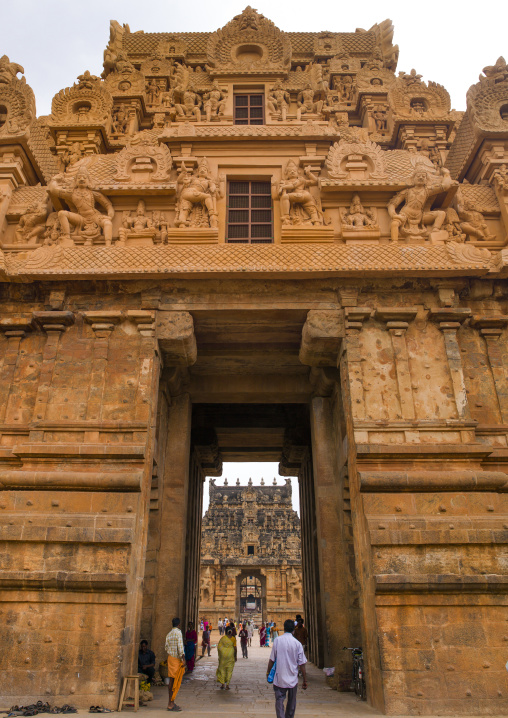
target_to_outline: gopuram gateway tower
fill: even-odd
[[[113,22],[101,79],[86,71],[54,96],[51,115],[37,118],[34,95],[16,62],[0,57],[0,541],[0,678],[6,705],[44,700],[116,706],[122,677],[135,670],[139,638],[148,638],[160,661],[172,616],[198,618],[203,477],[220,475],[222,461],[279,461],[281,476],[299,476],[304,613],[316,634],[310,658],[320,666],[334,666],[337,681],[351,674],[344,646],[363,645],[369,703],[386,714],[506,714],[508,478],[508,69],[504,58],[485,68],[468,92],[466,112],[452,111],[446,89],[412,70],[396,72],[397,53],[389,20],[357,32],[286,33],[250,7],[211,33],[142,33]]]
[[[281,632],[285,620],[298,614],[303,615],[301,557],[300,521],[292,506],[292,491],[291,480],[287,478],[284,486],[277,486],[276,479],[270,487],[261,480],[261,485],[255,487],[250,479],[247,486],[241,486],[238,479],[236,485],[228,486],[227,478],[222,486],[218,486],[212,478],[209,485],[209,507],[204,516],[202,524],[199,617],[211,620],[213,626],[217,627],[219,618],[244,621],[248,620],[259,627],[261,622],[274,621]],[[311,640],[316,638],[311,632]]]

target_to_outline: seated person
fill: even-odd
[[[138,656],[138,672],[148,676],[148,683],[152,683],[155,671],[155,655],[152,651],[148,649],[148,642],[145,640],[141,640]]]

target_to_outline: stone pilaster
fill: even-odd
[[[35,321],[47,335],[44,348],[34,412],[34,417],[35,421],[42,421],[46,416],[47,408],[50,398],[50,393],[55,364],[57,357],[60,338],[63,332],[74,323],[74,315],[71,311],[37,311],[32,314]]]
[[[20,345],[21,341],[28,331],[33,328],[33,320],[31,315],[20,315],[12,317],[5,317],[0,320],[0,330],[4,333],[8,340],[8,344],[3,359],[0,371],[0,423],[5,421],[10,394],[15,373],[18,362]]]
[[[345,330],[346,334],[345,345],[347,352],[347,362],[352,411],[354,419],[366,419],[364,389],[364,383],[362,367],[362,358],[360,350],[360,334],[364,321],[370,317],[372,310],[368,307],[347,307],[345,310]]]
[[[461,325],[471,314],[470,308],[458,308],[448,307],[431,309],[429,315],[429,319],[437,323],[443,334],[444,338],[446,354],[450,372],[457,410],[457,417],[460,419],[469,419],[471,416],[467,396],[463,369],[457,337],[457,332]]]
[[[402,417],[409,420],[415,419],[415,411],[407,349],[406,339],[405,335],[410,321],[414,320],[418,311],[417,307],[393,308],[376,308],[375,318],[382,322],[386,323],[387,329],[391,337],[392,346],[393,350]]]
[[[92,367],[86,411],[86,418],[99,421],[102,419],[102,408],[107,369],[109,341],[112,332],[121,319],[121,311],[88,311],[83,313],[85,321],[90,324],[94,333]]]
[[[502,333],[508,324],[508,316],[502,315],[487,315],[483,316],[475,316],[472,321],[472,325],[479,330],[485,341],[490,368],[492,372],[501,416],[504,424],[508,424],[508,382],[505,368],[503,364],[501,347],[499,340]]]

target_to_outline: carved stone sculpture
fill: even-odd
[[[127,134],[129,129],[130,121],[130,117],[123,104],[120,104],[113,109],[112,120],[112,134],[118,136]]]
[[[486,241],[495,239],[495,235],[489,233],[483,214],[475,208],[471,200],[462,197],[459,191],[456,196],[456,209],[460,222],[460,226],[461,230],[469,240],[473,240]]]
[[[289,108],[290,100],[290,95],[282,86],[281,82],[277,81],[271,89],[267,99],[267,106],[272,115],[278,114],[281,121],[285,121],[287,117],[287,112]]]
[[[16,243],[23,244],[39,244],[43,236],[46,229],[46,220],[48,211],[46,202],[41,202],[35,201],[26,208],[20,218],[15,234]]]
[[[176,103],[176,107],[177,115],[183,118],[190,118],[194,117],[197,121],[201,121],[201,112],[202,100],[198,94],[190,89],[183,91],[180,103]]]
[[[396,242],[400,236],[410,239],[427,239],[431,233],[441,228],[446,217],[446,212],[442,210],[430,210],[427,205],[432,197],[458,183],[451,179],[449,171],[441,168],[442,180],[431,182],[427,169],[421,166],[416,168],[411,181],[411,186],[394,196],[388,205],[388,212],[391,219],[391,241]],[[398,213],[397,210],[402,204],[402,208]]]
[[[338,92],[339,101],[343,103],[349,103],[353,102],[356,94],[355,84],[352,75],[344,75],[336,78],[335,77],[334,88]]]
[[[144,200],[139,200],[135,215],[131,217],[130,212],[124,213],[124,217],[119,232],[119,240],[116,245],[122,245],[141,246],[152,245],[157,232],[156,228],[154,228],[152,219],[147,216],[146,211],[146,206]]]
[[[386,133],[388,126],[388,111],[386,105],[378,104],[372,108],[371,116],[374,121],[376,131],[380,133]]]
[[[3,55],[0,59],[0,84],[10,84],[13,80],[17,79],[17,74],[19,73],[24,74],[24,68],[19,64],[11,61],[7,55]]]
[[[112,237],[112,220],[114,216],[113,207],[109,199],[99,192],[91,189],[87,168],[81,167],[75,175],[72,189],[63,188],[59,182],[63,179],[63,175],[58,175],[51,180],[48,185],[48,194],[53,202],[63,199],[72,208],[71,211],[61,210],[57,213],[62,232],[60,243],[67,246],[74,246],[74,240],[71,236],[71,227],[77,228],[85,239],[85,244],[92,244],[95,238],[103,231],[106,245],[111,245]],[[103,214],[96,208],[96,204],[101,205],[108,215]]]
[[[348,229],[359,230],[366,228],[377,228],[377,221],[375,212],[372,208],[366,209],[362,205],[359,194],[354,194],[349,210],[343,210],[341,214],[341,219],[344,227]]]
[[[207,159],[203,158],[199,163],[196,173],[191,174],[183,162],[177,180],[178,193],[176,227],[207,227],[216,228],[218,224],[216,203],[217,187],[210,175]]]
[[[217,119],[224,114],[227,94],[221,90],[217,80],[214,80],[212,88],[209,92],[205,93],[203,97],[205,114],[207,122],[209,122],[213,119]]]
[[[324,102],[323,100],[315,100],[316,93],[309,82],[304,89],[298,94],[297,101],[297,119],[300,121],[302,114],[313,113],[319,114],[321,112]]]
[[[318,185],[318,177],[312,173],[310,166],[306,166],[301,175],[295,163],[290,160],[286,167],[284,179],[279,184],[279,190],[282,220],[283,225],[301,225],[308,221],[313,225],[318,226],[323,225],[323,217],[319,210],[316,200],[307,188]]]
[[[17,63],[11,62],[7,56],[3,55],[0,59],[0,135],[8,135],[17,134],[26,130],[35,116],[35,99],[32,89],[27,85],[24,77],[18,79],[17,74],[24,71],[22,66]]]
[[[499,168],[494,171],[492,177],[492,182],[496,188],[497,188],[501,191],[508,191],[508,168],[506,164],[502,164]]]

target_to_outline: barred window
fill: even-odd
[[[227,227],[226,242],[231,243],[273,243],[273,224],[271,190],[271,181],[229,181],[228,186],[227,213]]]
[[[247,94],[234,94],[234,123],[241,125],[260,125],[264,124],[264,95],[261,93],[251,93]]]

